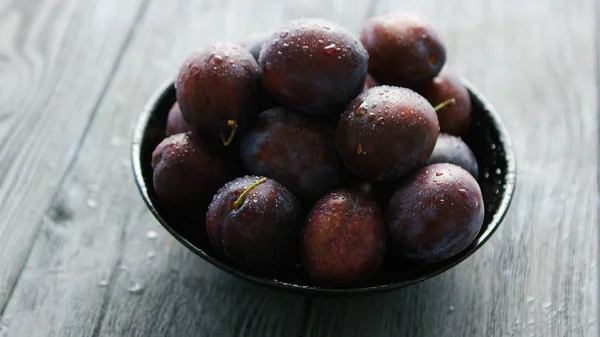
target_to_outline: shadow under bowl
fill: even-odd
[[[514,150],[508,133],[500,117],[489,102],[467,81],[463,79],[463,83],[469,91],[472,102],[472,122],[470,131],[463,139],[469,146],[475,155],[478,162],[480,172],[478,181],[483,194],[485,213],[483,226],[474,242],[466,249],[449,260],[425,266],[406,264],[385,260],[381,270],[375,278],[367,283],[351,288],[328,288],[312,284],[301,267],[273,276],[266,277],[253,273],[218,255],[212,248],[204,230],[190,232],[175,219],[163,212],[153,187],[151,156],[154,149],[164,138],[164,131],[169,110],[176,101],[175,89],[172,82],[167,82],[152,96],[139,117],[134,131],[131,150],[133,173],[140,193],[148,208],[160,224],[175,238],[191,251],[218,268],[235,276],[263,286],[300,293],[325,296],[368,294],[396,289],[429,279],[452,268],[473,254],[489,239],[499,226],[508,210],[516,186],[516,166]]]

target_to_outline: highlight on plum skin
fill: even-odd
[[[211,244],[218,254],[230,258],[249,270],[262,273],[270,273],[280,271],[292,267],[297,260],[298,254],[298,238],[302,223],[302,211],[297,199],[290,191],[273,179],[262,176],[253,176],[249,175],[237,178],[225,184],[215,195],[206,214],[206,229]]]
[[[434,263],[446,260],[458,254],[472,244],[481,229],[484,218],[484,205],[481,189],[472,175],[460,167],[452,164],[433,164],[419,169],[415,174],[407,178],[398,188],[390,201],[386,211],[386,216],[389,250],[393,256],[405,260],[418,263]]]
[[[302,262],[308,273],[311,280],[316,283],[333,287],[366,282],[373,278],[380,268],[385,254],[385,226],[383,214],[375,202],[361,193],[345,189],[340,189],[331,192],[324,196],[314,205],[307,218],[303,231],[301,249]]]

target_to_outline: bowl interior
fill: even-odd
[[[465,250],[450,260],[426,266],[403,264],[389,260],[384,261],[382,269],[376,278],[358,287],[341,289],[320,287],[312,284],[299,264],[295,270],[268,276],[255,274],[216,254],[210,245],[202,224],[191,225],[183,219],[171,216],[162,211],[153,187],[152,178],[151,157],[152,151],[164,137],[164,131],[169,110],[176,100],[174,87],[172,82],[165,83],[150,100],[140,116],[134,133],[132,145],[132,162],[135,179],[142,197],[149,209],[164,228],[186,247],[210,263],[231,274],[259,284],[293,291],[306,292],[328,295],[369,293],[394,289],[425,280],[448,270],[468,257],[484,244],[498,227],[508,209],[514,190],[516,179],[515,155],[507,132],[499,116],[481,94],[467,81],[463,80],[471,95],[473,120],[469,133],[464,139],[476,156],[480,171],[479,183],[483,194],[485,209],[485,216],[483,226],[475,241]]]

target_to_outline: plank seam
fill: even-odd
[[[594,33],[596,58],[595,57],[596,83],[596,123],[597,145],[596,152],[600,146],[600,86],[600,1],[595,1],[595,29]],[[597,183],[596,206],[597,217],[596,221],[597,229],[597,243],[596,262],[597,278],[596,315],[600,314],[600,155],[597,159],[597,163],[596,167],[597,171]],[[598,319],[595,323],[598,330],[599,326]]]
[[[61,176],[57,185],[53,192],[48,205],[45,209],[36,225],[34,238],[16,278],[11,287],[7,299],[4,304],[0,309],[0,317],[2,317],[11,300],[12,295],[16,287],[19,282],[33,251],[33,248],[40,235],[42,225],[44,221],[44,217],[49,211],[53,203],[59,196],[60,192],[64,186],[67,178],[73,169],[75,163],[79,156],[80,151],[96,116],[99,108],[105,97],[119,67],[129,44],[133,37],[135,31],[148,6],[148,0],[143,0],[142,4],[138,10],[117,55],[116,60],[110,71],[109,75],[93,107],[90,116],[69,160],[66,168]]]
[[[303,304],[304,308],[302,314],[301,320],[302,324],[301,329],[299,336],[301,337],[306,336],[308,332],[308,328],[310,317],[311,312],[313,307],[313,301],[312,297],[308,296],[306,296]]]
[[[92,336],[96,337],[101,335],[102,325],[105,319],[108,307],[115,283],[116,278],[118,273],[118,269],[123,260],[124,254],[124,249],[126,238],[126,232],[127,226],[123,226],[121,230],[121,235],[119,239],[117,258],[112,268],[108,281],[106,293],[103,297],[100,311],[100,315],[93,330]],[[120,55],[111,75],[111,79],[106,88],[107,91],[125,54],[128,47],[134,36],[148,9],[150,0],[144,0],[137,13],[136,14],[134,22],[122,46]],[[100,100],[98,105],[95,110],[99,109]],[[124,222],[128,223],[129,221]]]

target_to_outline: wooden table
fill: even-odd
[[[0,336],[551,336],[596,336],[598,332],[598,95],[600,74],[598,70],[598,3],[592,0],[426,0],[292,0],[0,0]],[[164,80],[174,76],[183,57],[198,47],[224,39],[237,41],[251,35],[265,33],[296,16],[323,16],[358,33],[367,17],[393,9],[418,10],[435,22],[448,44],[449,65],[464,75],[490,99],[505,120],[518,154],[518,186],[510,212],[498,232],[480,251],[453,270],[415,286],[375,296],[346,299],[323,299],[286,294],[251,285],[225,274],[189,252],[158,225],[144,205],[134,185],[129,160],[129,143],[133,124],[148,98]]]

